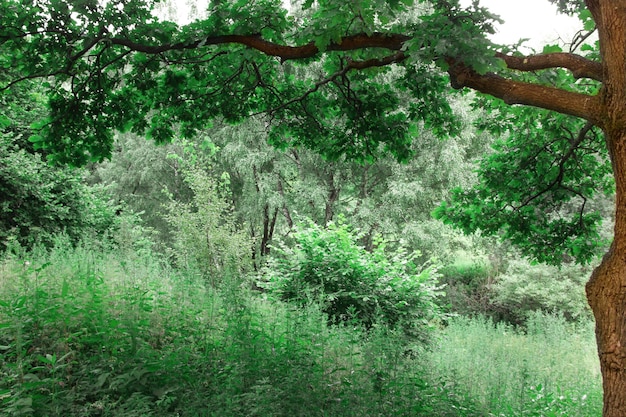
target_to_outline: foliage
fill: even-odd
[[[244,226],[237,224],[232,214],[232,208],[226,199],[220,195],[216,182],[203,171],[197,168],[190,168],[184,172],[185,179],[193,193],[193,200],[189,203],[172,200],[167,207],[167,220],[172,226],[174,230],[175,249],[174,256],[177,263],[180,267],[197,270],[209,282],[214,285],[219,284],[224,275],[241,273],[250,269],[250,252],[252,245]]]
[[[585,285],[591,268],[570,263],[559,267],[545,264],[533,263],[520,257],[515,250],[502,248],[500,253],[492,252],[488,258],[459,253],[456,261],[440,269],[441,276],[440,281],[446,285],[446,293],[444,299],[450,311],[469,317],[483,316],[498,323],[502,322],[523,328],[527,326],[529,317],[538,312],[561,315],[567,321],[576,322],[589,319],[590,313],[585,297]]]
[[[89,186],[84,183],[84,171],[49,166],[38,154],[32,154],[23,149],[8,135],[0,134],[0,249],[6,248],[9,241],[16,240],[22,245],[31,246],[36,243],[51,245],[56,234],[63,232],[75,241],[86,235],[103,235],[106,231],[114,228],[116,207],[111,203],[105,189],[100,186]]]
[[[548,144],[549,139],[524,135],[525,128],[507,128],[519,140],[502,149],[502,158],[493,157],[477,190],[457,193],[458,206],[444,206],[438,216],[469,230],[480,229],[492,234],[500,230],[527,253],[545,261],[560,262],[564,252],[587,263],[597,253],[599,216],[584,203],[592,198],[597,181],[604,192],[610,172],[600,133],[600,118],[581,102],[599,92],[598,53],[590,44],[579,55],[546,53],[540,66],[509,53],[486,39],[498,18],[474,2],[465,8],[456,1],[393,1],[363,0],[353,4],[331,1],[294,3],[289,12],[280,1],[268,0],[250,2],[224,1],[209,5],[206,17],[183,26],[158,20],[151,1],[76,4],[54,0],[26,6],[5,0],[1,10],[5,20],[0,32],[2,66],[14,72],[0,86],[3,92],[22,80],[43,78],[42,90],[48,100],[47,116],[34,125],[33,146],[49,153],[50,159],[79,165],[111,156],[114,129],[132,131],[164,144],[177,136],[193,137],[215,119],[236,123],[253,114],[263,114],[269,142],[278,147],[307,147],[333,160],[373,161],[386,154],[404,162],[416,154],[412,141],[427,129],[439,137],[460,135],[459,118],[452,108],[448,83],[457,88],[468,86],[505,100],[494,107],[507,107],[513,101],[559,111],[568,116],[512,110],[522,120],[535,120],[529,130],[560,138]],[[577,136],[572,116],[588,119],[590,135]],[[557,2],[560,8],[569,12],[580,9],[580,2]],[[525,82],[512,99],[510,86]],[[580,211],[565,206],[571,202],[584,205]],[[574,137],[562,141],[564,131]],[[531,87],[543,93],[527,94]],[[513,167],[526,163],[520,172]],[[575,82],[581,76],[590,82]]]
[[[110,201],[105,189],[99,185],[91,187],[84,184],[85,171],[80,169],[71,169],[51,166],[46,163],[46,155],[35,151],[27,138],[33,133],[30,124],[45,114],[45,99],[42,86],[34,82],[24,82],[9,89],[7,94],[0,95],[0,250],[4,250],[10,240],[17,240],[21,245],[31,246],[35,243],[51,245],[55,234],[63,232],[76,242],[84,235],[101,235],[113,226],[116,207]],[[0,73],[0,81],[15,74],[10,70]]]
[[[453,189],[450,202],[445,202],[434,212],[436,217],[470,232],[480,229],[485,234],[498,234],[521,249],[522,253],[539,261],[558,265],[571,259],[589,263],[607,244],[600,234],[601,208],[593,202],[598,200],[598,194],[612,195],[614,188],[610,163],[604,149],[604,138],[595,128],[571,117],[527,108],[511,108],[497,101],[490,106],[494,114],[479,121],[481,127],[495,133],[501,133],[506,136],[495,143],[492,152],[481,159],[478,173],[480,181],[473,189]],[[494,101],[482,100],[487,105]],[[584,141],[586,146],[579,146]]]
[[[229,284],[216,291],[190,271],[174,271],[149,252],[127,258],[132,252],[109,251],[84,245],[73,247],[65,240],[57,238],[54,249],[28,252],[15,246],[3,255],[0,265],[0,342],[0,413],[1,417],[51,415],[74,417],[197,416],[378,416],[383,415],[460,417],[549,415],[575,417],[597,417],[601,393],[591,325],[566,324],[561,317],[534,315],[524,335],[503,324],[496,327],[484,320],[453,319],[442,332],[431,350],[417,349],[414,355],[407,355],[402,333],[376,326],[367,334],[352,326],[328,326],[315,304],[298,310]]]
[[[493,300],[494,296],[493,285],[496,279],[496,274],[489,260],[479,256],[471,257],[462,253],[457,253],[457,258],[454,262],[444,266],[440,270],[441,277],[440,281],[447,286],[444,300],[444,304],[451,313],[471,317],[477,315],[494,316]]]
[[[328,327],[316,307],[298,311],[262,298],[234,285],[225,285],[218,291],[209,287],[191,271],[176,272],[149,253],[127,259],[127,253],[97,249],[82,245],[73,248],[60,238],[53,249],[28,252],[16,248],[2,256],[0,294],[0,417],[58,415],[71,417],[200,416],[377,416],[382,415],[463,417],[479,416],[470,412],[471,403],[460,404],[459,398],[452,389],[430,382],[417,358],[407,357],[400,342],[402,335],[380,327],[366,335],[350,327]]]
[[[491,46],[480,30],[492,31],[493,16],[478,8],[463,9],[447,2],[434,2],[430,7],[411,1],[363,1],[356,5],[333,1],[293,3],[291,13],[279,1],[261,0],[248,3],[225,1],[209,5],[207,17],[181,27],[172,22],[159,21],[149,0],[125,2],[75,4],[64,1],[49,1],[21,7],[12,1],[2,2],[3,25],[0,34],[4,53],[0,64],[27,79],[55,75],[45,85],[50,115],[37,124],[39,132],[30,138],[37,147],[49,151],[54,160],[82,164],[111,155],[114,129],[128,130],[148,136],[161,143],[171,140],[177,131],[190,138],[210,120],[221,117],[228,121],[239,121],[246,115],[270,110],[273,117],[271,140],[278,145],[305,145],[334,159],[346,155],[354,159],[371,160],[381,151],[405,160],[411,154],[409,132],[419,128],[419,121],[443,134],[457,132],[457,126],[443,94],[446,79],[430,62],[433,58],[443,66],[442,53],[459,53]],[[297,65],[281,62],[260,52],[230,44],[256,37],[269,47],[271,42],[315,48],[293,57],[311,61],[310,68],[325,75],[319,80],[311,79],[311,70],[303,73]],[[335,52],[345,34],[361,34],[374,39],[373,48],[348,47],[348,53]],[[410,36],[392,36],[393,46],[387,46],[379,31],[399,29],[430,36],[429,43],[412,42],[402,45]],[[496,60],[488,53],[472,53],[465,61],[485,68]],[[404,53],[394,54],[401,49],[417,58],[404,62],[402,70],[390,75],[384,66],[405,61]],[[395,111],[407,93],[416,99],[410,112]],[[381,80],[388,75],[395,81],[369,83],[370,76]],[[60,33],[63,40],[48,38],[47,33]],[[75,137],[80,137],[81,149],[73,146]],[[13,79],[3,82],[0,88],[9,85]],[[471,13],[472,20],[464,20],[466,13]],[[415,17],[415,9],[426,16]],[[270,55],[282,55],[280,49]],[[356,70],[370,70],[359,75]]]
[[[0,77],[0,93],[4,98],[16,83],[39,78],[47,102],[46,115],[36,122],[30,142],[51,161],[80,165],[111,156],[114,130],[132,131],[164,144],[177,135],[190,138],[217,117],[234,124],[253,114],[264,115],[270,143],[278,147],[307,147],[334,161],[345,158],[368,163],[385,154],[406,162],[412,155],[411,140],[427,127],[440,137],[459,134],[459,123],[450,106],[448,83],[455,89],[470,88],[504,101],[496,104],[529,126],[506,125],[501,133],[516,136],[496,145],[496,152],[486,158],[475,189],[457,192],[436,213],[438,217],[469,232],[476,230],[508,239],[537,260],[558,264],[572,260],[591,262],[605,243],[599,227],[601,216],[593,207],[603,193],[612,193],[612,175],[617,181],[614,247],[588,285],[588,297],[598,321],[598,341],[601,351],[617,352],[617,362],[626,357],[625,331],[614,323],[624,323],[624,265],[618,250],[626,240],[624,192],[626,154],[622,145],[626,136],[623,66],[626,59],[620,30],[626,26],[626,19],[612,0],[554,1],[562,11],[579,14],[586,30],[598,29],[600,40],[573,53],[588,37],[582,34],[567,53],[549,45],[542,54],[526,57],[487,40],[497,18],[473,1],[469,7],[462,7],[458,0],[408,1],[364,0],[349,3],[333,0],[295,2],[293,14],[278,0],[225,0],[210,3],[206,17],[183,26],[156,18],[151,0],[96,2],[92,1],[44,0],[32,3],[13,0],[0,0],[0,68],[10,70],[10,75]],[[623,415],[623,363],[616,367],[612,355],[600,355],[606,386],[606,416]],[[521,113],[513,104],[529,105],[559,113]],[[494,112],[502,121],[510,120],[504,112]],[[207,243],[191,249],[199,253]]]
[[[484,416],[554,416],[567,417],[598,416],[602,407],[601,377],[594,347],[593,324],[586,320],[576,323],[566,322],[562,316],[542,313],[530,314],[526,332],[521,332],[503,322],[496,325],[490,320],[479,316],[474,318],[456,317],[450,320],[436,345],[425,358],[430,365],[430,371],[442,378],[457,395],[473,399],[478,411]]]
[[[558,268],[548,265],[530,265],[528,261],[511,259],[509,263],[507,269],[499,275],[492,286],[494,309],[498,311],[500,317],[511,323],[524,323],[531,312],[541,311],[547,313],[560,314],[566,319],[576,321],[591,316],[585,296],[584,287],[590,273],[589,268],[571,264]]]
[[[372,247],[374,235],[379,234],[392,241],[404,239],[409,249],[421,251],[421,260],[425,261],[436,255],[439,259],[450,258],[458,247],[472,247],[472,238],[430,219],[430,213],[448,194],[449,187],[470,185],[475,179],[473,159],[487,149],[491,140],[488,136],[476,133],[471,123],[476,113],[462,109],[467,103],[460,101],[455,103],[454,111],[463,122],[461,135],[441,140],[429,131],[415,132],[410,149],[416,155],[407,163],[398,163],[394,158],[382,157],[372,162],[361,164],[345,159],[329,161],[305,148],[278,150],[267,144],[267,132],[261,118],[250,119],[236,126],[217,126],[205,133],[218,148],[212,163],[215,173],[228,172],[236,217],[248,223],[257,247],[257,253],[265,256],[270,250],[269,244],[275,236],[288,234],[297,216],[305,216],[322,226],[342,215],[350,219],[351,224],[363,231],[360,241],[367,249]]]
[[[304,306],[311,302],[321,302],[323,312],[328,315],[329,323],[359,323],[369,329],[380,320],[391,328],[401,328],[409,336],[426,339],[429,330],[441,316],[437,301],[442,292],[438,284],[436,269],[432,264],[421,269],[414,262],[416,254],[410,254],[402,247],[389,251],[384,241],[377,242],[375,249],[370,253],[356,243],[358,236],[348,225],[340,222],[330,224],[324,229],[310,222],[307,226],[300,226],[293,232],[294,246],[290,247],[284,244],[276,248],[264,277],[268,282],[263,286],[285,300]]]
[[[153,229],[158,232],[157,241],[165,245],[169,245],[173,243],[170,236],[171,228],[164,218],[164,206],[170,198],[189,204],[193,194],[183,179],[183,166],[178,158],[184,158],[184,152],[183,145],[179,142],[161,146],[156,146],[146,139],[129,133],[116,135],[115,146],[111,160],[91,165],[87,182],[94,184],[101,184],[106,187],[111,199],[117,204],[123,207],[125,212],[130,211],[140,214],[145,226]]]

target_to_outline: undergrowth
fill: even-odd
[[[543,417],[593,417],[601,415],[602,403],[601,375],[595,347],[592,323],[568,323],[562,316],[534,313],[528,317],[525,329],[517,329],[504,323],[494,324],[490,319],[457,317],[441,332],[439,341],[425,359],[430,363],[433,374],[453,385],[453,390],[472,400],[482,415],[504,417],[532,416]]]
[[[224,277],[218,288],[205,285],[205,280],[190,271],[172,270],[149,252],[136,253],[69,245],[61,239],[52,250],[27,253],[16,247],[4,254],[0,263],[0,416],[116,416],[442,416],[514,416],[541,415],[596,416],[599,410],[597,376],[579,371],[582,357],[567,353],[582,349],[586,355],[592,343],[585,332],[566,333],[558,321],[550,331],[560,331],[557,340],[548,333],[510,334],[514,339],[506,353],[504,335],[499,339],[495,334],[509,331],[481,321],[453,321],[430,351],[421,345],[408,345],[403,334],[377,325],[365,332],[355,323],[329,327],[320,307],[313,304],[297,309],[247,289],[239,277]],[[573,405],[581,408],[579,414],[539,414],[538,402],[544,409],[567,402],[554,394],[560,392]],[[551,367],[535,366],[537,354],[544,357]],[[531,344],[534,350],[523,361],[523,347]],[[545,372],[565,376],[548,381]],[[505,362],[505,357],[519,357],[521,361]],[[483,363],[479,358],[500,352]],[[457,351],[460,346],[474,354]],[[500,350],[488,347],[495,342]]]

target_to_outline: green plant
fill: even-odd
[[[31,154],[17,145],[17,140],[3,133],[0,128],[0,250],[4,250],[8,245],[8,240],[15,239],[23,246],[32,247],[37,243],[52,246],[56,234],[65,233],[76,243],[84,236],[101,235],[113,227],[115,222],[115,207],[110,203],[105,188],[98,186],[89,186],[83,182],[85,170],[51,166],[38,154]]]
[[[185,203],[172,200],[167,206],[167,220],[173,228],[175,247],[174,258],[180,267],[199,271],[206,280],[215,286],[219,284],[222,278],[228,274],[235,275],[248,271],[251,267],[251,253],[252,243],[243,226],[235,221],[230,203],[219,192],[217,188],[218,184],[203,170],[196,168],[190,168],[185,173],[185,179],[193,193],[192,203]]]
[[[418,254],[408,252],[402,247],[392,250],[387,249],[384,240],[377,240],[374,251],[370,253],[356,243],[359,237],[346,223],[331,223],[324,229],[311,222],[305,226],[299,226],[293,234],[294,244],[292,248],[284,244],[276,248],[265,272],[263,287],[287,301],[292,301],[302,306],[313,301],[319,302],[330,323],[335,324],[354,321],[370,329],[379,319],[391,328],[400,327],[410,336],[426,339],[429,327],[441,316],[437,301],[442,292],[437,280],[436,268],[431,264],[420,269],[413,261]]]
[[[569,320],[574,321],[590,318],[591,314],[588,304],[585,298],[585,284],[591,268],[572,264],[564,265],[559,268],[550,265],[540,264],[531,265],[528,261],[521,259],[511,259],[506,270],[495,279],[492,288],[492,301],[503,319],[516,324],[524,324],[528,316],[535,311],[560,314]]]
[[[497,324],[483,317],[469,318],[459,316],[451,319],[432,349],[425,353],[424,361],[430,365],[431,379],[439,378],[458,395],[472,400],[482,415],[503,417],[544,416],[597,417],[602,407],[602,395],[600,373],[594,345],[593,327],[591,322],[570,323],[562,317],[536,312],[529,317],[526,332],[519,331],[512,326],[501,322]]]
[[[451,313],[472,316],[470,315],[481,314],[489,315],[494,313],[493,308],[493,292],[492,288],[494,280],[494,272],[491,266],[486,259],[482,258],[474,259],[467,256],[460,256],[455,262],[445,266],[440,269],[441,278],[440,279],[446,286],[446,293],[444,299],[448,308]]]

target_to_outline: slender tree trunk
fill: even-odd
[[[278,211],[276,207],[271,217],[269,211],[269,205],[267,202],[264,207],[263,234],[261,244],[260,255],[265,256],[269,254],[270,250],[269,245],[273,237]]]
[[[622,128],[623,132],[607,132],[607,142],[612,161],[616,185],[616,202],[614,236],[614,241],[601,263],[594,271],[586,287],[587,297],[596,321],[596,338],[603,380],[604,396],[604,404],[603,417],[626,417],[626,129]]]
[[[252,243],[251,248],[251,258],[254,271],[258,271],[257,256],[257,248],[256,235],[254,227],[250,224],[250,235]]]
[[[290,231],[293,227],[294,223],[286,203],[286,200],[283,186],[281,178],[279,176],[277,184],[277,188],[280,195],[282,199],[282,208],[283,214],[287,222]]]
[[[329,189],[328,198],[325,204],[324,222],[323,224],[325,228],[331,220],[332,222],[334,215],[334,206],[339,197],[340,192],[341,188],[336,186],[333,172],[331,171],[329,176],[328,185]]]

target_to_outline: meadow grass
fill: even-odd
[[[517,329],[502,323],[496,325],[486,318],[455,317],[441,333],[438,342],[428,355],[427,361],[431,364],[433,374],[455,386],[455,390],[472,399],[482,412],[490,416],[580,416],[595,417],[601,415],[602,403],[601,377],[595,345],[592,323],[568,323],[561,316],[536,313],[529,316],[526,329]]]
[[[193,271],[174,270],[151,253],[121,252],[100,247],[80,246],[73,248],[61,239],[53,250],[27,253],[16,247],[4,254],[0,262],[0,416],[118,416],[432,416],[443,417],[555,415],[598,416],[598,377],[587,328],[573,329],[560,320],[537,316],[526,335],[481,320],[455,319],[443,330],[432,348],[408,344],[402,335],[378,325],[367,333],[355,324],[328,327],[318,305],[295,308],[248,289],[247,282],[236,276],[222,277],[219,289],[210,287]],[[546,410],[573,410],[576,405],[582,411],[569,414],[549,414]]]

